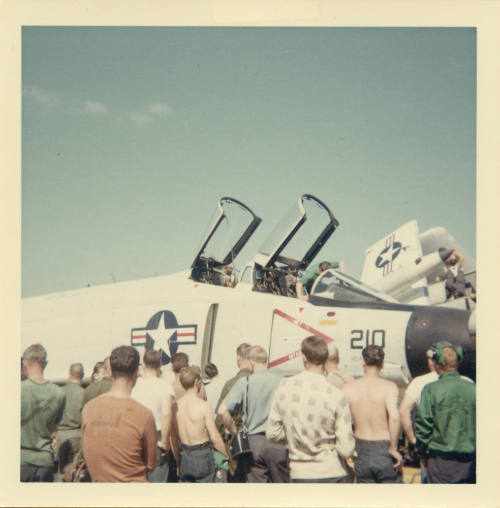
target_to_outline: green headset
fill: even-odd
[[[442,341],[433,345],[428,351],[428,357],[440,364],[444,366],[444,357],[443,352],[446,347],[453,349],[456,352],[459,363],[463,360],[464,356],[464,352],[463,348],[459,345],[455,345],[447,341]]]

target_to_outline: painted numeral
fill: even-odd
[[[369,329],[365,330],[357,329],[359,330],[351,330],[351,338],[350,345],[351,349],[362,349],[366,346],[372,345],[376,345],[385,348],[385,330],[379,329],[370,331]]]

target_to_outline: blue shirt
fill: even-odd
[[[247,378],[248,380],[248,401],[246,405],[244,422],[246,426],[248,434],[252,434],[265,433],[272,400],[275,390],[282,379],[282,377],[268,369],[262,369],[247,377],[243,377],[238,380],[224,399],[224,403],[231,413],[239,406],[245,407],[245,402],[247,390]]]

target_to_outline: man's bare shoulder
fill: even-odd
[[[188,407],[192,409],[196,409],[198,411],[205,411],[210,410],[209,404],[204,400],[197,396],[185,395],[179,398],[177,402],[179,410],[181,410]]]

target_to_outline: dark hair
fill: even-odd
[[[206,376],[210,379],[218,375],[218,370],[215,364],[208,362],[210,363],[207,363],[204,369],[204,372]]]
[[[157,369],[161,367],[161,352],[153,349],[146,349],[143,356],[143,362],[146,367],[153,369]]]
[[[105,366],[104,362],[100,361],[96,363],[93,369],[93,371],[92,375],[94,375],[98,373],[100,371],[104,371],[105,367]]]
[[[320,263],[318,267],[320,272],[321,273],[326,270],[333,267],[332,266],[331,263],[327,261],[324,261]]]
[[[82,379],[84,375],[84,369],[82,364],[80,363],[75,363],[70,366],[69,373],[71,377],[79,379]]]
[[[321,338],[317,336],[312,335],[304,339],[301,344],[301,351],[305,357],[308,362],[314,365],[321,365],[325,363],[327,359],[328,355],[328,350],[326,342]]]
[[[248,353],[251,347],[251,345],[247,343],[242,343],[236,348],[236,353],[241,359],[246,360],[248,357]]]
[[[172,371],[175,373],[179,373],[180,371],[183,367],[187,367],[189,363],[189,358],[187,354],[182,352],[180,352],[175,354],[171,357],[171,361]]]
[[[124,377],[131,378],[138,368],[140,359],[137,350],[131,346],[119,346],[111,351],[110,361],[111,369],[113,377]]]
[[[364,361],[367,366],[375,366],[380,367],[384,360],[385,354],[383,348],[379,346],[375,345],[371,345],[363,348],[362,354]]]
[[[23,354],[23,359],[26,361],[38,363],[43,369],[47,364],[47,353],[44,347],[40,344],[33,344],[26,349]]]
[[[104,375],[106,367],[105,368],[105,363],[101,361],[100,361],[95,364],[91,377],[92,382],[94,382],[97,374],[101,373]]]
[[[179,379],[181,386],[186,390],[192,388],[195,384],[196,381],[200,379],[200,375],[198,371],[191,367],[182,367],[180,370]]]

